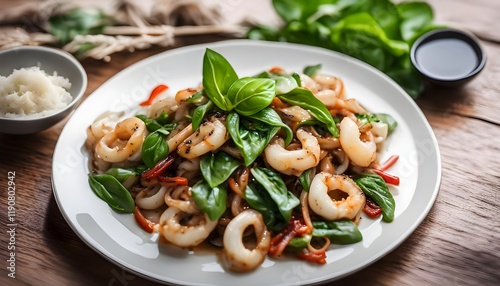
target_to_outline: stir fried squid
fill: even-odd
[[[357,227],[364,213],[369,217],[380,217],[388,223],[394,219],[395,203],[387,184],[399,185],[399,179],[385,171],[398,160],[396,155],[380,165],[377,152],[397,124],[390,115],[369,113],[356,99],[346,97],[344,84],[341,78],[322,73],[319,65],[306,67],[302,73],[290,73],[277,66],[254,76],[239,78],[225,57],[207,48],[203,61],[203,80],[201,85],[178,91],[174,97],[166,95],[169,86],[159,85],[143,103],[137,116],[125,118],[120,114],[110,112],[98,118],[88,129],[86,146],[91,154],[92,168],[89,180],[92,190],[118,212],[132,213],[143,230],[160,234],[164,241],[183,248],[191,248],[205,242],[221,248],[220,262],[228,270],[240,272],[258,268],[266,258],[290,255],[315,263],[326,264],[326,254],[331,245],[355,243],[363,239]]]

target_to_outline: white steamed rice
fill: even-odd
[[[49,75],[38,67],[31,67],[29,68],[23,68],[16,70],[8,77],[0,76],[0,117],[11,118],[27,117],[30,118],[46,116],[64,108],[72,101],[72,97],[67,90],[72,86],[68,79],[57,75],[55,71],[53,75]]]

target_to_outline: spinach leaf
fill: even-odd
[[[285,144],[288,145],[292,141],[293,137],[293,133],[290,127],[282,122],[281,118],[280,117],[275,110],[269,107],[266,107],[257,113],[247,117],[268,124],[269,126],[280,127],[284,129],[286,135],[285,138]]]
[[[254,209],[261,213],[263,217],[265,223],[268,228],[276,231],[282,229],[287,223],[279,212],[278,208],[275,203],[270,196],[268,192],[255,182],[249,182],[243,193],[245,201]]]
[[[330,133],[335,137],[339,137],[339,132],[333,119],[331,115],[325,105],[313,95],[311,91],[303,88],[296,88],[288,93],[280,95],[278,95],[279,99],[288,103],[299,106],[307,110],[319,121],[325,124]]]
[[[151,168],[159,161],[165,158],[169,154],[169,149],[168,145],[165,140],[165,135],[158,131],[162,129],[160,129],[157,131],[149,134],[144,141],[142,147],[142,151],[141,155],[143,161],[147,167]]]
[[[248,116],[258,112],[269,105],[275,97],[275,83],[273,80],[261,78],[244,77],[237,80],[231,85],[227,93],[227,97],[231,104],[228,110],[235,109],[239,114]]]
[[[91,188],[98,197],[107,203],[110,207],[119,212],[126,213],[133,213],[135,206],[134,200],[129,192],[116,178],[112,176],[107,174],[103,174],[93,175],[89,174],[88,177],[89,184]]]
[[[315,74],[320,70],[322,65],[320,64],[316,64],[318,65],[307,66],[303,69],[303,73],[308,76],[310,77],[314,77]]]
[[[230,63],[220,54],[210,49],[206,49],[203,61],[203,80],[202,80],[205,93],[210,100],[213,101],[216,106],[225,111],[230,110],[230,104],[226,96],[230,86],[239,78]]]
[[[213,187],[215,188],[210,187],[208,183],[202,180],[196,183],[191,189],[194,201],[201,210],[208,215],[209,219],[213,221],[218,220],[223,214],[226,209],[227,190],[221,186]]]
[[[339,220],[335,221],[313,221],[313,234],[312,232],[313,237],[328,237],[332,243],[339,244],[350,244],[358,242],[362,240],[362,235],[356,225],[350,220]]]
[[[394,218],[395,205],[395,201],[385,182],[382,177],[376,174],[364,174],[354,180],[358,186],[362,189],[365,194],[370,197],[382,208],[383,220],[387,222],[392,222]]]
[[[193,130],[197,130],[201,122],[205,116],[208,111],[212,109],[214,105],[212,101],[210,99],[208,102],[204,104],[197,107],[194,111],[192,118],[192,128]]]
[[[242,117],[236,112],[230,112],[226,119],[226,126],[233,141],[242,154],[245,162],[245,166],[250,166],[263,151],[275,134],[279,131],[280,127],[276,127],[270,126],[265,123],[261,123],[259,129],[255,128],[256,125],[252,124],[253,122],[246,118]],[[256,123],[260,121],[255,121]]]
[[[240,162],[232,157],[221,151],[214,153],[210,152],[202,156],[200,162],[200,166],[201,172],[210,187],[214,188],[219,185],[226,181],[233,172],[237,169],[240,164]]]
[[[257,182],[259,182],[269,194],[272,199],[277,205],[279,210],[285,221],[289,221],[291,217],[293,209],[301,203],[298,198],[290,192],[288,190],[285,184],[281,178],[279,174],[269,169],[260,167],[255,167],[251,169],[251,173]]]

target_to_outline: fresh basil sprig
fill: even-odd
[[[275,80],[260,78],[245,77],[237,80],[232,84],[227,93],[227,97],[231,103],[230,109],[235,109],[240,115],[253,115],[269,105],[275,97]]]
[[[308,66],[304,67],[303,72],[306,75],[310,77],[312,77],[320,70],[322,66],[321,64],[317,64],[317,65]]]
[[[116,178],[111,175],[107,174],[101,174],[95,175],[89,174],[88,177],[89,184],[91,188],[98,197],[107,203],[110,207],[119,212],[126,213],[134,213],[135,204],[133,199],[130,193]]]
[[[335,221],[313,221],[313,234],[312,232],[313,237],[328,237],[332,243],[339,244],[350,244],[358,242],[362,240],[362,235],[355,223],[350,220],[339,220]]]
[[[214,221],[219,219],[225,211],[226,209],[227,190],[220,185],[212,188],[206,181],[202,180],[193,185],[191,189],[192,196],[196,204],[203,212],[207,214],[210,220]]]
[[[210,109],[212,109],[214,106],[213,102],[210,99],[208,102],[204,104],[199,106],[194,110],[192,118],[192,129],[194,130],[198,129],[199,126],[205,116]]]
[[[336,126],[335,122],[332,117],[325,105],[318,99],[314,96],[310,90],[303,88],[296,88],[291,91],[285,94],[278,95],[279,99],[288,103],[299,106],[309,111],[315,119],[325,124],[330,133],[335,137],[339,137],[339,132]]]
[[[143,161],[147,167],[151,168],[158,162],[163,159],[168,155],[169,151],[169,147],[165,139],[165,135],[157,131],[149,134],[146,138],[143,143],[141,156]]]
[[[275,134],[279,131],[280,127],[271,126],[265,123],[259,124],[260,129],[250,127],[254,124],[249,124],[249,119],[242,117],[236,112],[230,112],[226,119],[226,127],[233,141],[242,154],[246,166],[250,166],[263,151]]]
[[[237,169],[240,164],[238,160],[232,157],[221,151],[214,153],[210,152],[202,156],[200,162],[200,166],[201,172],[210,187],[214,188],[218,186],[227,180],[233,172]]]
[[[263,186],[269,194],[272,199],[278,207],[279,211],[285,220],[285,221],[289,221],[291,217],[293,209],[301,203],[298,198],[290,192],[288,190],[284,182],[281,178],[280,175],[270,169],[265,168],[261,167],[255,167],[251,169],[251,173],[255,180]]]
[[[285,132],[285,145],[291,144],[290,143],[293,138],[293,133],[290,127],[284,123],[282,121],[277,112],[273,109],[269,107],[266,107],[257,113],[247,117],[267,124],[270,126],[279,127],[283,128]]]
[[[131,169],[127,169],[123,168],[114,167],[105,171],[105,174],[110,175],[117,179],[118,181],[122,183],[128,179],[134,177],[136,177],[141,174],[139,173],[135,170]]]
[[[263,215],[264,222],[269,229],[277,231],[283,228],[287,223],[284,219],[280,213],[278,208],[276,204],[272,199],[267,191],[260,185],[255,182],[249,182],[243,193],[245,201],[254,209]]]
[[[202,80],[205,93],[210,100],[213,101],[216,106],[225,111],[231,110],[230,109],[231,104],[226,96],[229,89],[234,82],[238,80],[238,76],[229,62],[220,54],[210,49],[206,49],[203,60],[203,80]]]
[[[395,205],[395,201],[385,182],[382,177],[376,174],[364,174],[359,177],[354,179],[355,183],[361,188],[366,195],[370,197],[382,208],[383,220],[387,222],[392,222],[394,218]]]

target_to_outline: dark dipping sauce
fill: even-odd
[[[457,30],[447,29],[433,31],[423,36],[417,40],[412,48],[411,56],[414,66],[424,78],[433,83],[440,85],[459,85],[465,83],[481,71],[485,63],[485,58],[481,48],[475,40],[465,33]]]
[[[416,59],[422,71],[423,72],[432,77],[442,79],[452,79],[461,78],[468,75],[477,67],[479,61],[475,51],[468,43],[458,39],[439,39],[424,44],[416,50]]]

